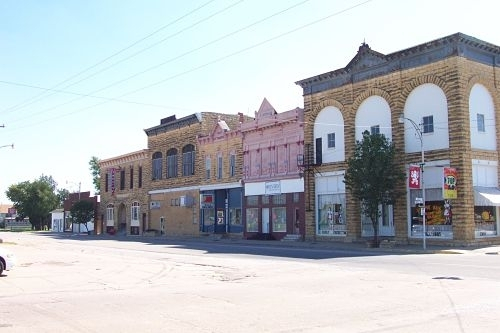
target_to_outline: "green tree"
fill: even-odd
[[[34,230],[40,230],[50,222],[50,212],[58,206],[58,200],[57,196],[54,192],[56,184],[51,177],[44,176],[42,175],[39,179],[32,182],[26,181],[10,186],[6,192],[6,195],[13,204],[17,211],[19,218],[29,217],[30,222]]]
[[[364,131],[362,140],[356,142],[354,154],[347,162],[348,166],[346,172],[344,180],[346,187],[351,193],[361,204],[361,213],[370,218],[374,231],[373,246],[379,246],[379,239],[378,220],[381,213],[379,207],[382,204],[391,204],[395,202],[397,198],[403,194],[401,185],[405,177],[402,165],[396,158],[399,153],[392,142],[390,142],[383,134],[371,134],[367,131]]]
[[[94,217],[95,212],[94,205],[91,201],[85,200],[76,201],[72,206],[70,210],[71,217],[74,224],[83,224],[88,232],[88,227],[87,223],[91,221]]]
[[[100,194],[100,168],[99,164],[100,160],[95,156],[92,156],[90,161],[89,162],[91,172],[92,176],[92,181],[95,189],[95,193],[96,195]]]
[[[68,199],[70,194],[69,190],[65,189],[58,189],[56,194],[58,201],[58,208],[63,208],[64,202],[64,201]]]

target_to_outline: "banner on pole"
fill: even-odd
[[[409,169],[409,183],[408,185],[410,189],[420,189],[421,185],[421,179],[420,167],[418,166],[410,166]]]

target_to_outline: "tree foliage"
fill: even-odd
[[[91,172],[92,176],[92,181],[94,186],[95,192],[96,195],[100,194],[100,168],[99,164],[100,160],[95,156],[92,156],[89,162]]]
[[[16,208],[19,218],[29,217],[30,222],[35,230],[41,230],[43,226],[48,225],[50,218],[50,212],[58,207],[58,200],[57,196],[54,192],[58,184],[53,180],[51,176],[42,176],[33,182],[27,181],[16,184],[10,186],[6,192],[6,195],[13,204],[14,208]]]
[[[81,200],[74,203],[71,208],[70,211],[73,223],[78,224],[83,224],[86,228],[88,233],[88,228],[87,223],[91,221],[94,217],[95,210],[94,209],[94,205],[91,201],[85,200]]]
[[[392,204],[403,192],[401,184],[405,177],[402,165],[396,159],[399,153],[392,142],[390,142],[383,134],[371,134],[367,131],[364,131],[362,140],[356,142],[354,154],[347,162],[348,166],[346,172],[344,180],[346,187],[361,204],[361,213],[370,218],[374,232],[373,242],[377,247],[379,243],[378,236],[378,219],[381,213],[378,205],[385,204]]]

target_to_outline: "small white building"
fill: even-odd
[[[64,212],[62,208],[60,209],[56,209],[51,212],[51,230],[55,232],[64,232]]]

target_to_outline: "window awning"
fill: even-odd
[[[500,189],[493,187],[474,187],[474,206],[500,206]]]

